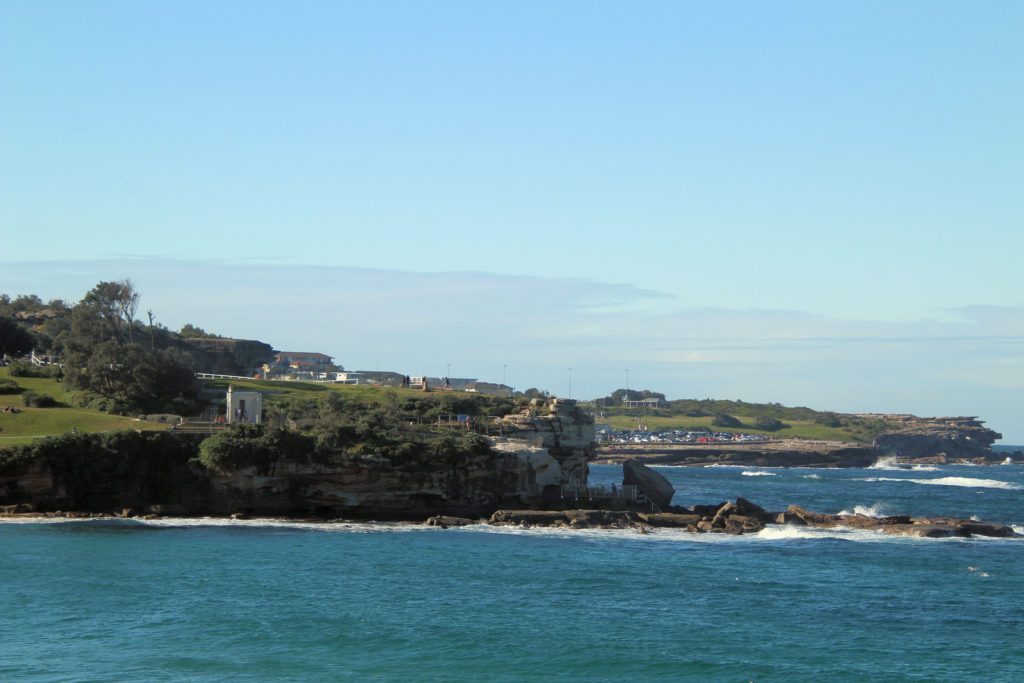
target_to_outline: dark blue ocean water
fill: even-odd
[[[1024,540],[910,539],[861,531],[772,528],[752,536],[693,535],[664,529],[646,536],[627,531],[464,528],[448,530],[396,525],[319,525],[201,520],[150,522],[0,522],[0,681],[122,681],[545,680],[844,681],[889,680],[1024,681]],[[677,504],[715,503],[742,495],[769,509],[796,503],[820,512],[855,511],[972,517],[1024,526],[1024,466],[958,467],[928,469],[794,470],[743,468],[662,468],[678,489]],[[608,484],[621,478],[617,466],[592,467],[592,482]]]

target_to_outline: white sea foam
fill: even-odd
[[[912,465],[898,462],[897,456],[885,456],[880,458],[872,465],[864,469],[881,470],[899,470],[922,471],[939,471],[939,467],[931,465],[916,464]]]
[[[777,474],[773,472],[757,471],[743,471],[741,474],[744,476],[777,476]]]
[[[482,523],[444,530],[420,524],[373,522],[305,522],[266,518],[243,520],[207,517],[147,519],[19,517],[15,518],[0,518],[0,524],[89,524],[161,529],[214,527],[257,530],[310,531],[330,533],[481,533],[571,539],[600,543],[641,542],[645,543],[706,544],[769,543],[797,540],[814,540],[835,539],[860,542],[965,541],[961,538],[925,539],[888,534],[878,531],[844,527],[822,528],[771,524],[758,533],[738,535],[713,533],[695,533],[673,528],[648,528],[648,533],[642,534],[636,529],[574,529],[562,527],[538,527],[494,526]],[[1024,538],[1008,539],[978,537],[965,540],[1024,542]],[[1024,526],[1012,525],[1017,534],[1024,536]],[[856,511],[876,509],[857,506]]]
[[[540,536],[552,538],[573,538],[591,541],[614,542],[633,541],[649,543],[700,543],[704,544],[741,542],[752,539],[754,535],[743,535],[695,533],[675,528],[647,528],[648,533],[642,534],[636,528],[616,529],[575,529],[563,527],[530,527],[481,525],[449,529],[454,532],[475,531],[494,534],[525,536]]]
[[[870,506],[856,505],[852,511],[845,509],[839,512],[840,515],[862,515],[877,518],[885,517],[891,514],[885,510],[890,506],[886,503],[876,503]]]
[[[311,530],[327,532],[391,532],[433,530],[434,528],[419,524],[375,522],[341,522],[335,521],[309,522],[272,518],[258,518],[243,520],[215,517],[170,517],[149,519],[104,517],[90,518],[34,517],[19,517],[15,518],[0,518],[0,524],[73,524],[116,525],[125,527],[184,528],[214,527],[237,528],[266,528],[286,530]]]
[[[820,480],[821,476],[817,474],[811,474],[809,475],[801,475],[801,478],[805,479]]]
[[[790,525],[769,525],[755,536],[758,540],[767,541],[814,540],[835,539],[856,542],[905,542],[918,539],[910,537],[887,534],[881,531],[843,527],[821,528]]]
[[[903,469],[897,466],[897,460],[896,456],[882,456],[875,463],[865,469],[877,469],[886,470]]]
[[[135,520],[145,525],[159,527],[222,527],[320,531],[324,532],[345,533],[396,532],[415,531],[434,528],[419,524],[379,522],[327,521],[301,521],[272,518],[256,518],[244,520],[207,517],[201,518],[166,518],[146,520]]]
[[[881,481],[906,482],[926,485],[955,486],[973,488],[987,488],[1009,490],[1022,490],[1022,486],[1009,482],[990,479],[982,479],[962,477],[943,477],[932,479],[883,477],[867,477],[855,479],[857,481],[877,482]]]
[[[93,522],[103,518],[66,518],[44,517],[0,517],[0,524],[44,524],[67,523],[84,523]]]

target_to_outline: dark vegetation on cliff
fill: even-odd
[[[500,427],[486,416],[503,415],[521,408],[518,402],[506,398],[483,395],[432,392],[425,394],[410,390],[343,391],[359,387],[340,387],[317,391],[311,389],[297,394],[272,394],[265,407],[266,425],[242,424],[211,435],[183,432],[116,431],[102,434],[66,434],[0,449],[0,506],[30,503],[38,510],[75,510],[107,513],[125,508],[139,509],[169,503],[187,510],[227,512],[251,507],[254,502],[232,498],[227,501],[211,482],[244,471],[267,478],[295,472],[347,472],[358,480],[394,477],[397,472],[420,482],[437,476],[445,483],[447,500],[459,501],[475,489],[461,483],[468,471],[483,473],[495,480],[485,482],[483,506],[501,499],[503,470],[482,431],[496,433]],[[294,501],[275,502],[281,512],[298,514],[316,511],[296,495]],[[468,422],[448,421],[458,414],[476,416]],[[384,493],[395,483],[380,485]]]

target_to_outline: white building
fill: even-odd
[[[226,422],[230,424],[241,423],[251,423],[260,424],[262,420],[262,396],[261,392],[243,391],[235,391],[230,385],[227,394]]]

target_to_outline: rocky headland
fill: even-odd
[[[634,458],[648,464],[690,466],[718,464],[770,467],[868,467],[884,457],[908,464],[1000,464],[1005,457],[991,451],[991,445],[1002,436],[987,427],[975,417],[949,417],[923,418],[910,415],[872,414],[855,417],[882,421],[893,426],[891,430],[877,436],[871,444],[854,444],[846,442],[799,439],[780,439],[764,442],[729,442],[710,444],[661,444],[601,445],[596,451],[595,462],[601,464],[618,464]]]
[[[197,457],[203,435],[190,434],[126,432],[111,438],[69,435],[44,441],[30,452],[0,453],[0,504],[9,510],[130,515],[243,515],[391,520],[422,520],[437,514],[487,516],[500,507],[543,508],[560,503],[562,486],[586,487],[589,461],[593,458],[594,422],[574,401],[536,401],[521,412],[502,418],[503,437],[477,440],[472,448],[445,448],[444,440],[424,442],[381,455],[356,447],[337,452],[329,461],[313,462],[308,457],[292,458],[283,450],[279,458],[243,466],[204,467]]]

